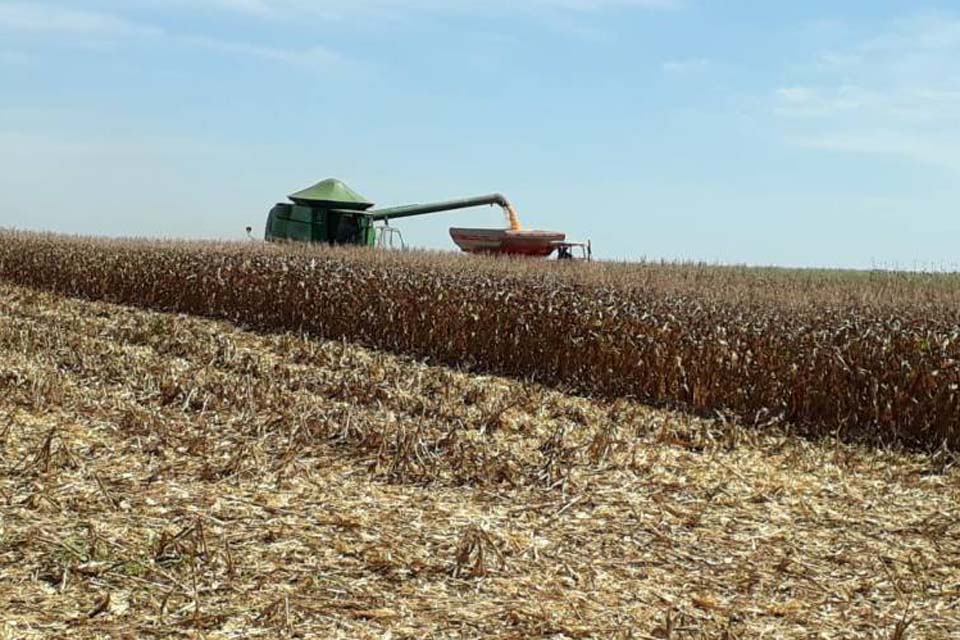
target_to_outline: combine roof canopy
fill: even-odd
[[[326,179],[310,187],[288,196],[294,203],[305,205],[328,205],[337,208],[363,210],[369,209],[373,204],[338,179]]]

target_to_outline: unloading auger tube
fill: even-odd
[[[384,221],[434,213],[490,205],[498,205],[503,208],[506,213],[512,207],[506,197],[498,193],[481,196],[434,203],[408,205],[367,211],[363,214],[375,221]]]

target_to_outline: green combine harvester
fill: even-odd
[[[330,178],[289,196],[290,203],[278,203],[270,211],[266,222],[265,237],[266,241],[289,241],[389,248],[404,247],[402,234],[389,222],[397,219],[482,206],[499,205],[511,221],[509,229],[451,229],[450,234],[455,243],[464,251],[473,253],[522,255],[546,257],[555,252],[562,258],[571,258],[578,248],[583,257],[589,259],[589,243],[567,243],[562,233],[521,229],[513,207],[503,195],[497,194],[432,203],[375,209],[374,204],[339,180]]]

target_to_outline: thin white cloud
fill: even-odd
[[[32,57],[28,54],[24,52],[15,50],[0,50],[0,65],[9,66],[23,66],[28,64],[32,61]]]
[[[271,61],[275,61],[297,66],[312,70],[323,71],[339,67],[346,63],[346,59],[341,55],[333,51],[320,47],[313,47],[301,50],[277,48],[240,42],[235,42],[205,37],[190,37],[178,38],[187,45],[204,48],[227,54],[234,54]]]
[[[539,10],[551,12],[544,16],[563,30],[594,39],[601,39],[605,35],[579,23],[562,23],[563,14],[557,12],[590,12],[616,8],[628,8],[650,10],[667,10],[681,8],[687,0],[123,0],[107,0],[95,3],[99,10],[63,6],[63,3],[15,1],[0,3],[0,35],[5,33],[36,38],[58,36],[58,43],[80,45],[88,49],[112,46],[125,39],[136,39],[142,43],[144,37],[168,45],[194,46],[223,53],[277,62],[317,71],[329,70],[348,63],[343,55],[321,46],[314,46],[297,49],[247,42],[231,41],[216,37],[175,32],[127,18],[131,10],[144,9],[166,12],[208,10],[229,11],[261,17],[288,18],[304,17],[338,19],[361,16],[404,17],[415,11],[456,12],[510,12]],[[22,61],[20,56],[4,53],[0,62],[7,65]],[[112,13],[102,10],[113,7]]]
[[[899,21],[890,32],[867,39],[858,45],[859,50],[865,52],[898,53],[908,50],[912,51],[923,50],[946,50],[960,48],[960,20],[948,14],[927,14]]]
[[[62,44],[81,44],[88,48],[133,38],[142,44],[144,36],[150,36],[150,41],[167,46],[191,46],[226,54],[261,59],[321,72],[340,67],[348,62],[344,56],[319,45],[297,49],[248,42],[232,41],[216,37],[175,32],[124,17],[132,9],[150,9],[154,11],[220,10],[260,16],[291,17],[307,15],[334,19],[354,15],[403,15],[413,11],[457,12],[481,12],[552,11],[552,21],[561,18],[557,11],[590,12],[612,9],[670,10],[681,7],[686,0],[342,0],[134,0],[112,3],[108,1],[96,3],[101,10],[68,7],[52,2],[3,2],[0,6],[0,32],[38,38],[57,36]],[[702,61],[682,61],[665,65],[665,69],[680,71],[680,65],[687,65],[690,70]],[[577,34],[597,39],[602,36],[579,24]],[[3,54],[0,63],[11,64],[20,59],[12,54]],[[102,7],[113,7],[113,12],[105,12]]]
[[[883,130],[876,129],[865,132],[852,132],[844,130],[830,131],[817,134],[797,135],[788,137],[788,142],[794,146],[814,150],[861,155],[882,155],[906,157],[926,164],[939,166],[960,172],[960,156],[955,151],[960,145],[960,136],[953,132],[937,137],[898,130]]]
[[[960,18],[940,15],[898,21],[885,33],[871,35],[842,49],[823,53],[816,57],[815,70],[823,79],[783,86],[775,90],[773,109],[783,125],[787,142],[806,148],[848,153],[894,155],[929,164],[960,170],[960,80],[956,72],[960,65]]]
[[[205,5],[215,9],[221,9],[246,13],[260,14],[261,15],[270,13],[275,9],[274,4],[268,0],[196,0],[186,2],[185,4],[197,6],[201,6]]]
[[[778,115],[793,118],[827,118],[836,117],[846,113],[855,113],[862,110],[869,105],[874,105],[884,100],[884,96],[856,85],[841,85],[833,87],[809,87],[805,86],[785,87],[776,90],[777,104],[774,110]]]
[[[193,0],[182,4],[197,8],[202,7],[229,10],[260,15],[318,14],[334,17],[352,14],[371,14],[418,11],[430,11],[511,12],[537,10],[561,10],[583,12],[617,9],[668,10],[682,8],[687,0]]]
[[[861,123],[885,121],[895,121],[905,125],[942,122],[948,125],[956,122],[956,114],[960,113],[960,87],[955,89],[933,86],[870,88],[859,85],[839,85],[820,87],[784,87],[776,91],[778,103],[774,111],[779,115],[796,119],[809,118],[834,118],[846,115],[859,117]]]
[[[159,33],[158,29],[133,22],[112,14],[107,13],[74,9],[40,3],[8,2],[0,4],[0,31],[33,34],[58,34],[105,37],[116,36],[134,36]]]
[[[670,74],[679,74],[698,73],[704,71],[711,65],[711,61],[706,58],[689,58],[691,59],[673,60],[662,63],[661,67],[664,72]]]
[[[14,2],[0,5],[0,33],[4,32],[37,38],[58,37],[58,42],[82,46],[87,49],[111,41],[135,40],[162,46],[187,46],[215,51],[226,54],[277,62],[315,71],[325,71],[346,63],[343,56],[322,47],[310,47],[302,49],[285,48],[225,40],[206,36],[196,36],[173,33],[151,25],[138,23],[113,14],[64,8],[57,5]],[[7,65],[22,63],[30,57],[26,53],[0,51],[0,63]],[[222,0],[226,3],[254,7],[261,0]]]

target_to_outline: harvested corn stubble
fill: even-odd
[[[0,638],[200,637],[453,638],[951,637],[959,627],[960,543],[957,529],[960,476],[951,453],[919,454],[797,438],[778,429],[745,428],[734,419],[708,421],[620,400],[589,400],[530,383],[454,371],[336,341],[325,342],[285,333],[258,335],[221,322],[69,299],[3,284],[0,300]]]

